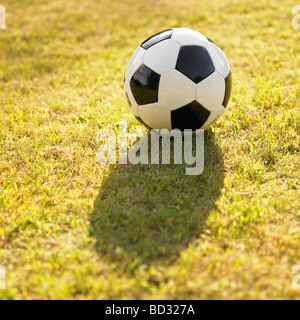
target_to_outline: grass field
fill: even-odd
[[[297,4],[295,0],[267,1],[164,0],[142,1],[129,0],[121,1],[98,0],[82,1],[11,0],[1,2],[6,8],[6,30],[0,30],[0,262],[7,270],[7,290],[0,290],[0,299],[147,299],[249,299],[300,299],[300,290],[292,289],[292,267],[300,264],[300,170],[299,166],[300,140],[300,31],[292,28],[292,8]],[[100,166],[96,164],[97,136],[99,128],[116,128],[118,121],[127,120],[130,129],[142,127],[129,112],[123,90],[124,72],[131,53],[144,39],[161,30],[180,26],[195,29],[208,36],[224,50],[231,64],[233,75],[233,95],[225,114],[205,135],[205,168],[202,176],[184,176],[185,165],[132,165]]]

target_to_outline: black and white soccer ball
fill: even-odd
[[[152,36],[142,43],[134,52],[128,64],[125,75],[125,90],[132,112],[137,119],[148,127],[155,129],[189,129],[196,130],[201,128],[206,129],[218,119],[224,112],[230,98],[232,83],[232,76],[229,63],[224,53],[217,45],[200,33],[186,28],[175,28],[166,30]]]

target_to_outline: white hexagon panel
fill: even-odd
[[[155,104],[151,104],[140,106],[139,111],[140,118],[150,127],[154,129],[160,129],[165,128],[169,130],[173,129],[172,128],[171,125],[171,120],[170,111],[161,106],[159,103],[153,103]]]
[[[196,84],[180,72],[176,70],[171,70],[173,71],[168,72],[161,76],[158,97],[158,101],[162,106],[171,111],[183,106],[191,102],[195,99],[196,89]]]
[[[225,80],[219,73],[215,72],[209,76],[201,82],[197,84],[196,96],[196,100],[209,111],[213,111],[217,109],[222,105],[225,95]]]
[[[208,39],[202,34],[196,31],[184,28],[175,28],[171,38],[172,39],[178,42],[181,46],[194,45],[200,45],[206,47],[208,43]]]
[[[157,73],[161,75],[175,68],[180,47],[180,46],[175,40],[167,39],[169,40],[162,41],[151,47],[145,52],[144,59],[143,61],[145,65]]]
[[[128,64],[125,74],[125,81],[127,81],[129,82],[132,76],[138,68],[142,65],[144,56],[146,50],[140,47],[138,47],[134,52],[131,57]]]
[[[216,71],[222,75],[225,78],[229,75],[230,71],[230,66],[228,61],[225,55],[221,49],[215,44],[211,42],[209,42],[206,48],[210,55],[212,59],[213,63],[215,67],[215,71]]]
[[[224,113],[225,109],[222,105],[221,107],[214,111],[210,113],[210,114],[208,118],[204,124],[201,129],[207,130],[210,126],[218,120],[220,116]]]

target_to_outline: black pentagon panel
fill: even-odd
[[[146,40],[140,46],[146,50],[155,44],[164,40],[169,39],[170,39],[172,35],[174,30],[172,29],[167,29],[152,36]]]
[[[134,97],[136,101],[139,105],[154,103],[158,101],[158,92],[160,77],[161,76],[143,64],[137,70],[132,77],[130,81],[130,86]]]
[[[208,52],[205,47],[199,46],[182,46],[180,49],[177,61],[176,68],[179,71],[196,83],[198,83],[203,80],[215,71],[214,65],[210,56]]]
[[[210,112],[202,106],[202,105],[195,101],[193,101],[187,105],[175,110],[171,112],[171,119],[172,129],[176,129],[177,128],[181,130],[182,131],[184,131],[184,129],[191,129],[194,131],[202,127],[207,120],[210,114]]]
[[[228,104],[230,98],[232,87],[232,73],[230,72],[228,76],[225,79],[225,94],[224,99],[222,105],[226,108]]]

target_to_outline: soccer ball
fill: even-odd
[[[218,119],[224,112],[230,98],[232,82],[232,77],[229,63],[224,53],[217,45],[200,33],[186,28],[175,28],[163,31],[154,35],[143,42],[134,52],[128,64],[125,75],[125,90],[132,112],[137,119],[149,128],[158,129],[191,129],[206,129]]]

